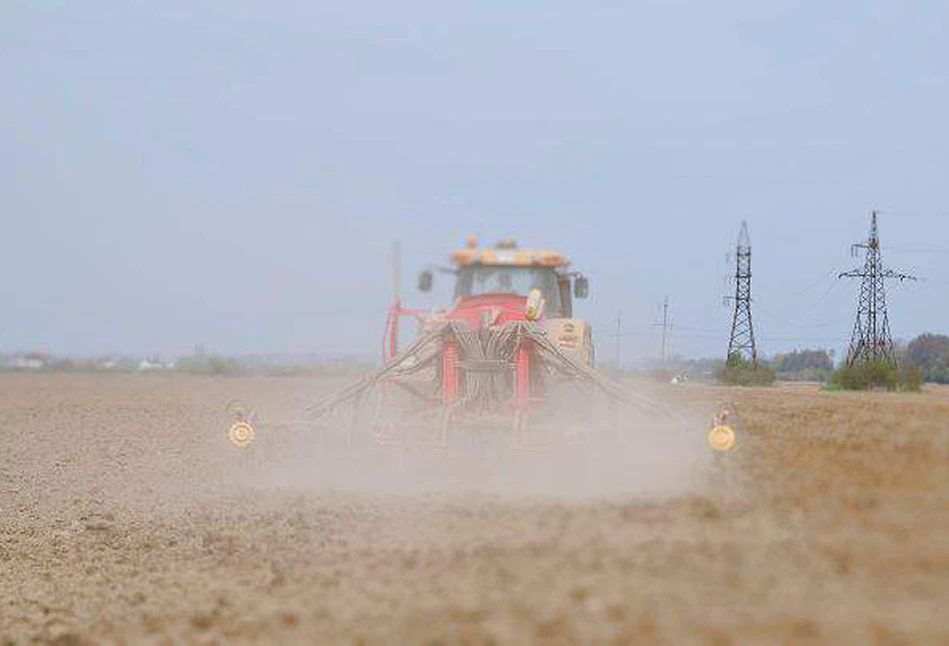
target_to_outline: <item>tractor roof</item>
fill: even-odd
[[[451,259],[459,267],[474,265],[503,266],[519,266],[564,267],[569,265],[569,260],[561,253],[546,249],[534,249],[518,248],[514,240],[504,240],[500,242],[493,248],[477,248],[475,239],[469,238],[468,247],[463,249],[457,249],[452,252]]]

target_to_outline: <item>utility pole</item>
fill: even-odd
[[[621,349],[622,325],[621,312],[617,312],[616,319],[615,346],[615,365],[618,372],[621,368]]]
[[[661,335],[660,356],[663,363],[667,360],[667,333],[672,327],[669,318],[669,298],[667,295],[664,299],[662,306],[662,323],[653,323],[653,327],[661,327],[662,331]]]
[[[726,297],[726,300],[734,300],[734,312],[729,344],[726,360],[730,360],[733,356],[740,356],[753,364],[757,365],[757,352],[752,321],[751,304],[752,300],[751,295],[751,244],[746,221],[743,220],[736,248],[735,292],[733,297]]]
[[[850,367],[857,363],[876,361],[882,361],[890,365],[896,365],[886,303],[885,279],[916,280],[914,276],[900,273],[884,268],[882,262],[878,229],[878,213],[875,209],[871,214],[871,225],[868,241],[852,245],[852,255],[857,255],[859,249],[867,251],[863,267],[839,274],[838,278],[861,278],[861,283],[856,318],[848,351],[846,365]]]

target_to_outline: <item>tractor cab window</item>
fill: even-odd
[[[515,294],[525,296],[535,287],[540,290],[546,302],[545,309],[547,316],[558,315],[562,312],[560,289],[557,274],[554,269],[546,267],[473,265],[461,268],[458,272],[454,298],[493,293]]]

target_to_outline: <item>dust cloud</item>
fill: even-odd
[[[590,416],[583,429],[573,420],[547,420],[548,429],[527,431],[529,450],[511,451],[508,432],[453,435],[448,449],[346,447],[341,426],[315,430],[258,424],[255,442],[244,452],[228,443],[226,402],[235,397],[254,404],[262,419],[278,420],[340,386],[338,379],[201,378],[178,375],[53,375],[0,376],[0,402],[6,442],[0,465],[0,597],[9,603],[0,614],[0,638],[70,643],[153,640],[352,641],[383,643],[396,633],[411,641],[437,639],[439,627],[456,626],[476,642],[488,638],[529,639],[542,631],[581,638],[600,623],[558,618],[560,601],[585,604],[597,566],[586,562],[588,550],[621,549],[627,518],[671,519],[666,507],[692,498],[702,479],[708,457],[701,428],[651,420],[652,428],[624,418],[620,436],[585,437],[581,430],[612,419]],[[555,583],[555,598],[534,590],[539,572],[552,579],[564,567],[557,559],[571,553],[582,570]],[[622,619],[619,597],[598,610]],[[657,535],[649,528],[634,540]],[[540,444],[553,436],[570,440]],[[522,600],[511,606],[508,593]]]
[[[551,413],[528,416],[522,439],[517,442],[513,414],[463,417],[450,422],[446,446],[438,445],[438,421],[423,425],[414,419],[398,422],[398,411],[380,410],[378,425],[350,423],[350,410],[305,425],[283,424],[268,425],[267,420],[293,420],[298,411],[274,411],[260,416],[255,444],[245,450],[222,444],[219,458],[233,460],[240,483],[251,488],[399,494],[479,495],[581,499],[612,497],[661,498],[686,494],[706,487],[713,457],[704,438],[712,413],[701,414],[680,406],[652,413],[572,393],[568,404]],[[381,424],[389,434],[385,439],[370,440]]]

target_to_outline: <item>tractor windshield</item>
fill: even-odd
[[[558,314],[562,311],[557,271],[548,267],[473,265],[459,268],[456,283],[455,298],[492,293],[515,294],[525,296],[535,287],[540,290],[546,302],[545,309],[548,315]]]

